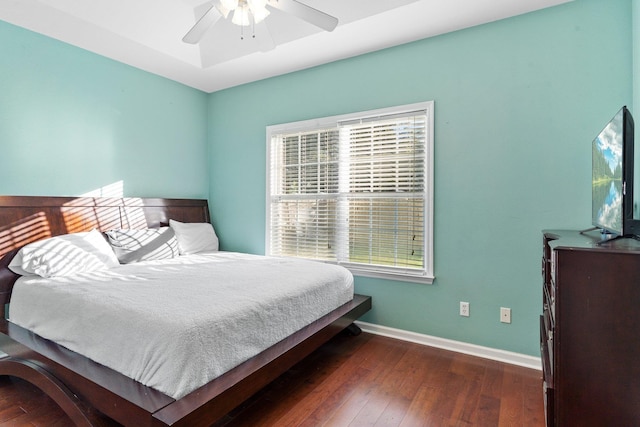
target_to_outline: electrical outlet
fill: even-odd
[[[500,310],[500,321],[503,323],[511,323],[511,309],[509,308],[501,307]]]
[[[470,306],[468,302],[462,302],[461,300],[460,305],[460,313],[459,311],[460,316],[469,317],[470,313]]]

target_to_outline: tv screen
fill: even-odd
[[[624,158],[624,119],[624,107],[611,120],[593,141],[592,148],[592,219],[593,225],[607,232],[619,235],[623,234],[624,214],[623,206],[624,184],[623,176]]]

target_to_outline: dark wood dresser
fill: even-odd
[[[629,237],[604,242],[599,232],[557,231],[543,231],[543,314],[540,318],[541,352],[543,371],[543,384],[547,426],[640,426],[640,241]]]

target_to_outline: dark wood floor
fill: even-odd
[[[218,423],[215,427],[268,426],[384,426],[544,426],[544,411],[542,399],[541,372],[534,370],[364,333],[356,337],[341,334],[283,375]],[[67,426],[71,423],[54,403],[32,386],[16,379],[0,377],[0,426]]]

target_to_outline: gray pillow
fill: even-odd
[[[162,227],[155,229],[127,229],[111,230],[105,233],[120,263],[125,264],[142,261],[166,259],[175,257],[179,255],[178,243],[174,231],[168,227]]]

